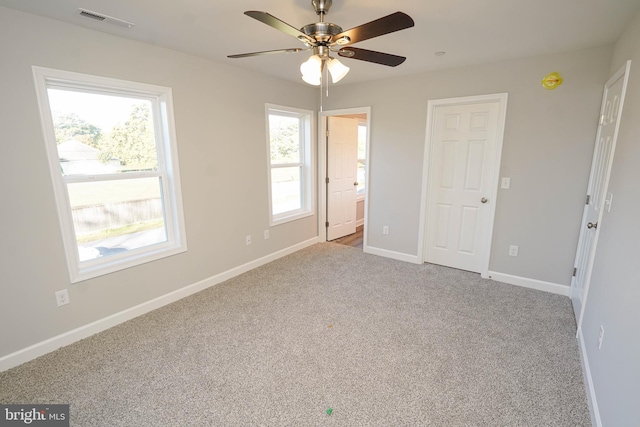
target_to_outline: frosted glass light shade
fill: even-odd
[[[338,59],[334,58],[330,58],[327,62],[328,68],[330,73],[332,77],[332,83],[336,83],[346,76],[350,69],[350,68],[342,64]]]
[[[300,66],[300,70],[302,74],[302,78],[306,83],[317,86],[321,84],[322,66],[322,59],[317,55],[312,55],[309,59]]]

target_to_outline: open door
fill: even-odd
[[[628,61],[605,85],[595,146],[588,188],[583,215],[581,229],[574,266],[574,272],[571,285],[571,297],[575,314],[579,329],[589,284],[603,210],[611,203],[611,199],[606,195],[614,154],[631,61]]]
[[[358,155],[358,120],[354,118],[331,116],[327,118],[327,211],[327,240],[333,240],[356,232],[356,206]]]

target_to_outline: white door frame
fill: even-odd
[[[318,242],[326,242],[326,235],[327,236],[325,224],[327,220],[327,189],[326,185],[327,171],[326,130],[327,117],[356,114],[367,114],[367,127],[366,148],[365,177],[364,223],[363,242],[363,248],[367,248],[368,224],[370,164],[370,149],[371,107],[356,107],[354,108],[322,111],[318,113],[318,188]]]
[[[613,136],[611,151],[606,168],[605,179],[603,186],[603,196],[599,210],[597,226],[591,250],[588,256],[588,265],[585,274],[583,293],[581,302],[580,313],[577,319],[577,330],[576,337],[580,332],[588,297],[592,271],[600,232],[602,228],[602,223],[606,199],[617,142],[619,129],[625,98],[632,60],[629,60],[605,83],[601,105],[600,116],[604,115],[605,104],[608,93],[608,88],[612,86],[618,79],[623,78],[623,83],[618,113]],[[585,227],[587,209],[585,208],[583,214],[578,245],[583,238]],[[572,306],[577,291],[574,278],[572,278],[570,292],[570,296],[572,299]],[[593,176],[594,163],[596,156],[594,152],[589,180],[588,192],[591,188]],[[596,148],[600,138],[602,126],[598,126],[595,141]],[[577,257],[574,266],[577,264]]]
[[[433,144],[432,144],[434,128],[435,113],[436,107],[479,103],[498,102],[499,108],[495,146],[494,171],[489,187],[490,191],[489,197],[492,202],[489,206],[489,226],[485,233],[484,241],[486,246],[483,251],[481,266],[481,277],[489,279],[489,260],[493,234],[493,230],[501,163],[502,150],[505,126],[508,94],[504,93],[431,100],[429,100],[427,108],[426,137],[424,153],[419,231],[418,252],[418,259],[423,263],[425,262],[426,248],[426,235],[427,205],[429,198],[429,189]]]

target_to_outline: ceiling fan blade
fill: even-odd
[[[266,12],[258,11],[245,11],[245,15],[249,16],[274,28],[284,33],[292,36],[304,42],[307,42],[311,44],[315,44],[316,40],[302,32],[298,29]]]
[[[342,38],[342,42],[337,43],[342,46],[348,45],[397,31],[413,27],[415,24],[412,18],[408,15],[402,12],[397,12],[340,33],[331,38],[334,43]]]
[[[231,58],[242,58],[256,56],[272,54],[287,53],[295,53],[308,50],[310,49],[296,48],[291,48],[289,49],[283,49],[264,51],[255,52],[239,54],[229,55],[226,57]]]
[[[350,47],[341,49],[337,52],[339,56],[354,59],[395,67],[403,63],[406,59],[406,57],[374,51],[352,47]]]

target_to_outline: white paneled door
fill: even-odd
[[[358,119],[339,117],[328,117],[328,169],[327,176],[329,180],[327,187],[327,205],[328,217],[327,240],[333,240],[356,232],[356,208],[357,174],[358,126]]]
[[[502,136],[502,125],[499,130],[501,107],[500,101],[434,106],[431,122],[429,172],[426,229],[425,261],[469,271],[483,273],[487,264],[493,212],[490,208],[494,202],[496,169],[499,156],[495,155],[499,147],[498,138]]]
[[[597,132],[591,171],[582,221],[582,226],[576,256],[574,273],[571,286],[571,297],[576,318],[579,321],[591,273],[598,233],[598,228],[602,218],[603,210],[613,201],[606,195],[613,157],[628,75],[629,62],[625,67],[621,68],[605,85],[599,123]]]

